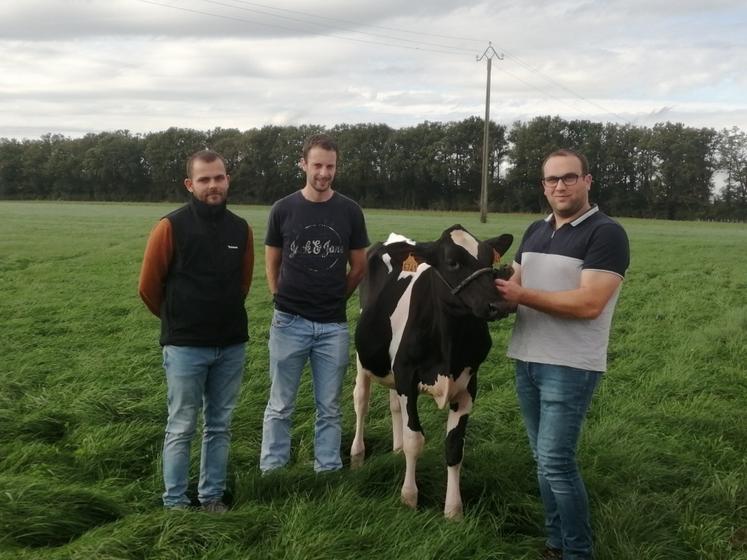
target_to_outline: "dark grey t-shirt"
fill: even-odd
[[[360,205],[337,192],[326,202],[312,202],[305,199],[299,190],[275,202],[270,212],[265,245],[282,248],[282,259],[275,303],[276,309],[299,315],[315,322],[346,322],[346,281],[349,250],[366,248],[369,244],[364,217]]]

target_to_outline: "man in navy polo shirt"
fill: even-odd
[[[587,559],[592,557],[592,540],[587,493],[576,462],[576,449],[583,422],[595,389],[607,365],[607,349],[612,316],[629,260],[629,244],[624,228],[588,202],[592,179],[586,157],[572,150],[562,149],[549,154],[542,164],[542,187],[553,214],[530,225],[524,235],[513,264],[515,272],[510,280],[496,280],[497,289],[507,301],[517,306],[517,316],[507,355],[516,360],[517,394],[531,449],[537,464],[537,475],[544,508],[547,537],[543,558]]]

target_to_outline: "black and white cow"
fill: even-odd
[[[453,225],[435,242],[415,243],[393,233],[387,242],[374,244],[368,251],[368,274],[360,286],[361,314],[355,334],[357,354],[357,374],[354,395],[356,418],[356,431],[351,449],[351,467],[362,466],[365,453],[364,425],[369,405],[371,379],[390,388],[390,406],[393,424],[393,450],[405,450],[406,472],[401,494],[402,502],[413,508],[417,506],[418,491],[415,479],[416,462],[424,446],[424,437],[417,409],[417,398],[420,393],[431,394],[440,409],[449,404],[445,450],[448,476],[444,514],[449,518],[462,518],[462,506],[459,479],[467,420],[476,395],[476,375],[492,344],[487,322],[506,316],[507,309],[494,285],[495,277],[508,278],[512,271],[510,266],[493,267],[494,261],[510,247],[514,237],[507,234],[481,242],[459,225]]]

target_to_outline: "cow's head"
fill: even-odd
[[[429,264],[440,283],[439,291],[445,292],[449,307],[456,313],[471,314],[481,319],[492,320],[504,317],[508,314],[508,307],[493,284],[496,277],[508,279],[514,271],[507,264],[497,268],[492,265],[509,249],[514,237],[508,233],[481,242],[461,226],[457,224],[445,230],[439,240],[429,243],[416,244],[414,255]]]

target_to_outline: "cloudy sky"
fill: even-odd
[[[47,132],[76,136],[105,130],[156,131],[173,126],[208,129],[216,127],[246,129],[272,124],[386,123],[396,127],[484,115],[486,60],[476,61],[490,43],[504,60],[493,59],[491,119],[506,124],[543,115],[650,126],[663,120],[716,128],[747,127],[747,4],[742,0],[492,0],[315,0],[32,0],[4,0],[0,5],[0,137],[35,138]]]

